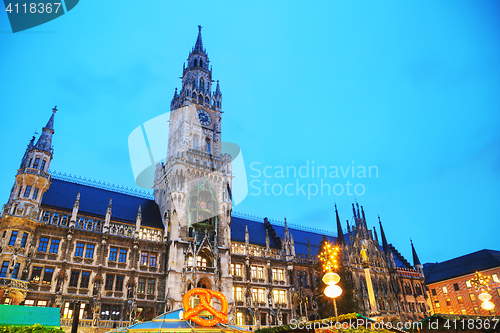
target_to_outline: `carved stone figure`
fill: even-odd
[[[363,262],[368,262],[367,250],[365,246],[363,246],[360,252],[360,253],[362,257]]]

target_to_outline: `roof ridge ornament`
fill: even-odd
[[[288,227],[301,231],[310,232],[333,237],[336,237],[336,233],[331,231],[318,228],[309,227],[287,222]],[[235,211],[234,210],[231,212],[231,216],[251,220],[251,221],[263,223],[264,219],[257,216],[258,215],[253,215],[246,213]],[[268,218],[268,220],[272,225],[277,226],[284,227],[284,222]]]
[[[152,192],[144,191],[139,190],[122,186],[121,187],[110,183],[101,182],[90,178],[83,178],[78,176],[55,171],[51,169],[48,172],[53,179],[69,182],[76,184],[97,188],[114,192],[127,195],[138,197],[151,200],[155,200],[154,199]]]

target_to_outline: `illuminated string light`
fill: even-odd
[[[335,271],[338,269],[339,265],[338,255],[340,251],[339,247],[338,246],[334,246],[328,242],[327,241],[324,245],[323,250],[318,256],[318,258],[322,264],[323,270],[325,272],[330,272]]]
[[[488,291],[490,289],[490,285],[489,287],[491,276],[484,276],[480,273],[476,271],[475,276],[470,280],[472,284],[474,284],[475,288],[478,292],[482,291],[478,297],[483,303],[481,305],[482,308],[488,311],[492,310],[495,306],[495,304],[489,300],[492,298]]]

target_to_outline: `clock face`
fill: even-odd
[[[211,116],[206,112],[202,110],[198,110],[197,112],[199,120],[202,125],[209,125],[211,122]]]

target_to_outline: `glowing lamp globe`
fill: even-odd
[[[324,292],[326,296],[331,298],[335,298],[341,295],[342,293],[342,288],[337,285],[333,284],[326,287]]]
[[[482,293],[478,296],[479,300],[484,301],[484,302],[488,301],[492,298],[490,294],[486,291]]]
[[[340,280],[340,276],[336,273],[329,272],[324,275],[322,279],[323,282],[328,285],[333,285],[339,282]]]
[[[483,302],[481,305],[481,306],[484,310],[488,310],[488,311],[493,309],[495,307],[494,303],[493,303],[488,300],[488,301]]]

